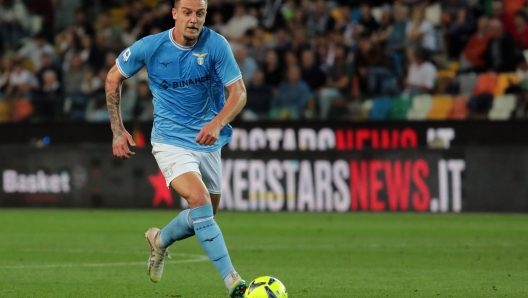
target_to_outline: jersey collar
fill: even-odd
[[[173,32],[175,28],[173,28],[168,31],[169,37],[173,45],[177,48],[181,50],[188,51],[193,49],[194,45],[192,46],[184,46],[179,44],[174,40],[173,36]],[[196,46],[196,43],[195,44]]]

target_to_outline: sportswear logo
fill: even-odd
[[[174,62],[161,62],[159,63],[166,67],[170,64]]]
[[[208,56],[208,53],[205,53],[201,54],[192,54],[197,57],[197,61],[199,65],[203,65],[204,61],[204,58],[207,54]]]
[[[170,85],[169,83],[164,80],[163,80],[161,84],[159,85],[166,90],[167,90]]]
[[[212,238],[208,238],[203,241],[204,242],[213,242],[215,238],[216,238],[221,234],[216,235],[216,236]]]
[[[123,61],[126,63],[130,57],[131,55],[131,51],[129,47],[123,54]]]
[[[163,173],[165,177],[169,177],[172,176],[173,173],[172,168],[175,164],[176,163],[173,163],[171,164],[163,170]]]

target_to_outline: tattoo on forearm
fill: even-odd
[[[120,128],[121,124],[120,107],[120,98],[121,100],[119,86],[117,86],[114,92],[109,92],[107,85],[106,90],[107,95],[106,99],[107,103],[107,107],[110,119],[112,131],[114,132],[114,139],[120,137],[121,137],[122,133]]]

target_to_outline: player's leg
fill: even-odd
[[[221,198],[221,194],[214,194],[210,193],[211,202],[213,206],[213,212],[215,216],[216,216],[219,206],[219,205]]]
[[[202,180],[207,189],[211,202],[212,215],[213,215],[211,223],[214,224],[214,228],[209,231],[210,234],[205,242],[200,240],[202,245],[207,253],[207,246],[210,244],[215,251],[214,245],[221,246],[222,252],[225,248],[225,257],[229,262],[229,266],[231,269],[227,271],[221,269],[215,264],[223,279],[231,297],[242,297],[245,291],[247,284],[234,269],[231,263],[229,255],[221,232],[213,218],[217,213],[221,197],[222,181],[222,167],[220,151],[214,152],[193,152],[199,161],[199,166]],[[208,253],[208,254],[211,259],[215,263],[216,257]],[[198,230],[196,230],[197,238],[200,239]],[[218,234],[218,244],[215,237]],[[211,242],[207,241],[207,239],[213,239]],[[193,213],[193,221],[195,217]],[[195,230],[197,227],[195,223]]]
[[[164,263],[164,259],[168,256],[168,247],[177,241],[185,239],[194,235],[194,227],[190,218],[190,211],[188,208],[177,215],[170,223],[161,230],[155,227],[148,230],[145,235],[150,247],[150,254],[148,264],[148,273],[152,282],[159,282],[162,276]],[[153,148],[152,152],[158,164],[166,179],[168,188],[175,178],[187,172],[199,172],[198,161],[189,151],[178,147],[157,143],[153,143]]]

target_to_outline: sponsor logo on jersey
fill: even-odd
[[[212,76],[210,75],[206,75],[204,76],[192,79],[186,79],[178,81],[174,81],[171,83],[164,80],[159,84],[159,86],[166,90],[170,87],[175,88],[181,88],[206,82],[212,80]]]

